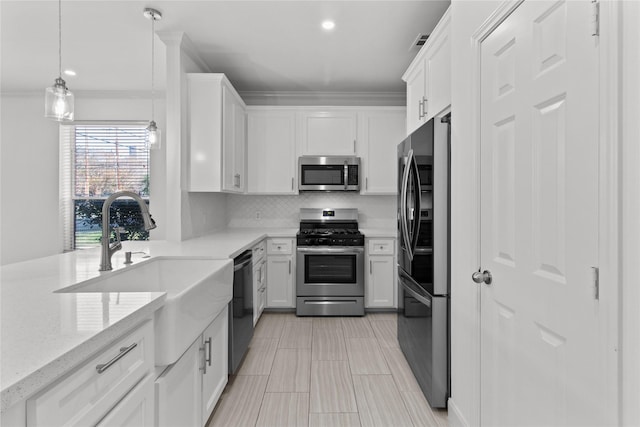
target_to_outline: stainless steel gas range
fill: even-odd
[[[358,209],[300,209],[300,230],[297,236],[297,253],[296,290],[297,297],[296,312],[297,316],[364,316],[364,236],[358,229]]]

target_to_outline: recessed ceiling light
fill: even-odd
[[[334,29],[335,27],[335,22],[331,20],[326,20],[321,23],[323,29],[329,31]]]
[[[75,71],[70,69],[67,69],[63,71],[66,76],[72,76],[72,77],[77,75]]]

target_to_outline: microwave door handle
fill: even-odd
[[[414,176],[414,183],[415,189],[414,193],[415,201],[413,225],[412,235],[411,250],[412,255],[415,254],[416,247],[417,247],[420,228],[421,196],[421,185],[419,177],[419,171],[417,162],[415,156],[412,156],[412,164],[410,165],[412,172]]]
[[[344,188],[346,191],[348,187],[348,162],[346,159],[344,162],[343,170]]]
[[[403,173],[403,177],[402,181],[401,190],[400,217],[400,221],[402,237],[404,241],[406,250],[407,250],[410,260],[413,260],[413,255],[411,243],[412,243],[409,237],[407,211],[407,189],[409,180],[409,176],[411,168],[411,164],[413,157],[413,150],[409,150]]]

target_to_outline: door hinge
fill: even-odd
[[[592,273],[592,279],[594,294],[594,298],[595,300],[599,300],[599,268],[597,267],[591,267]]]
[[[591,16],[592,14],[591,21],[591,35],[594,36],[599,36],[599,11],[600,13],[599,4],[599,0],[592,0],[591,3],[592,11]]]

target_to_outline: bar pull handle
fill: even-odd
[[[424,105],[422,101],[423,100],[418,100],[418,111],[419,119],[422,119],[424,116],[424,111],[423,113]]]
[[[291,180],[291,189],[293,192],[294,188],[294,177],[292,177]]]
[[[370,260],[370,274],[372,274],[372,260]]]
[[[356,141],[354,138],[353,145],[353,152],[356,153]]]
[[[291,263],[292,263],[290,259],[288,263],[289,265],[289,274],[291,274]]]
[[[205,362],[208,363],[208,366],[211,366],[212,356],[211,348],[212,344],[212,339],[210,336],[205,342],[206,345],[207,343],[208,351],[208,358],[205,351]]]
[[[137,343],[134,343],[127,347],[121,347],[119,353],[105,364],[98,364],[96,367],[98,374],[101,374],[107,370],[127,354],[137,347]]]

